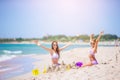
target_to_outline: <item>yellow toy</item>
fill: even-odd
[[[46,65],[43,70],[43,73],[47,73],[47,70]]]
[[[32,70],[32,75],[34,76],[38,76],[40,73],[41,72],[37,69],[33,69],[35,70]]]
[[[71,66],[69,63],[66,67],[66,70],[70,70]]]

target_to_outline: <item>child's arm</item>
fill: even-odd
[[[101,31],[99,35],[96,40],[98,43],[100,39],[104,32],[103,30],[102,33]]]
[[[93,40],[94,34],[91,34],[90,37],[90,42],[94,41]]]
[[[100,39],[104,32],[103,31],[101,32],[100,33],[98,37],[96,40],[95,47],[94,48],[94,52],[96,52],[97,51],[98,43]]]

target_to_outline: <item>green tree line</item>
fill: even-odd
[[[71,42],[80,41],[89,41],[89,35],[83,35],[73,36],[59,35],[47,35],[49,36],[45,36],[41,38],[0,38],[0,42],[2,43],[3,42],[10,42],[15,41],[19,42],[24,41],[39,40],[48,41],[55,41],[53,40],[64,42],[73,41]],[[119,37],[116,35],[108,34],[104,34],[101,39],[101,41],[112,41],[118,39],[120,39],[120,37]],[[99,35],[95,35],[95,38],[99,37],[97,36]]]

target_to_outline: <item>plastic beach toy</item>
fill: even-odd
[[[47,73],[47,69],[45,65],[43,72],[43,73]]]
[[[76,62],[76,64],[74,64],[78,67],[80,67],[84,64],[81,62]]]
[[[34,76],[38,76],[40,73],[38,69],[34,69],[33,71],[32,69],[32,75]]]

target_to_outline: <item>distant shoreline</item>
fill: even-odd
[[[23,41],[21,42],[6,42],[0,43],[1,44],[35,44],[33,42],[29,41]],[[98,43],[100,44],[98,45],[115,45],[115,42],[113,41],[103,41]],[[87,42],[71,42],[69,43],[76,44],[85,45],[89,45],[91,43]],[[49,42],[41,41],[41,44],[51,44],[51,42]],[[68,42],[57,42],[60,44],[66,44],[70,42]]]

